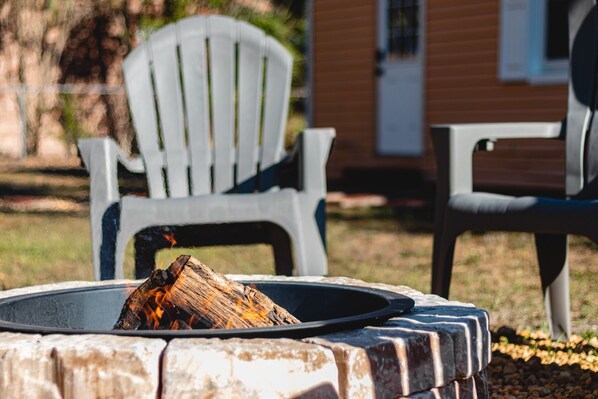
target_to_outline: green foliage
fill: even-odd
[[[598,339],[598,332],[590,329],[588,329],[581,332],[580,336],[585,340],[589,342],[590,341],[595,338]]]
[[[64,139],[67,144],[67,149],[72,145],[76,144],[77,140],[88,135],[81,125],[77,117],[75,100],[72,93],[64,93],[60,95],[63,107],[62,106],[61,122],[64,129]]]
[[[293,87],[302,86],[304,83],[304,67],[305,61],[304,57],[305,49],[305,25],[304,20],[294,18],[288,10],[280,8],[271,13],[259,13],[252,10],[245,9],[237,15],[233,15],[235,18],[244,20],[258,27],[271,36],[275,38],[284,45],[294,58],[293,78]]]
[[[306,25],[303,19],[295,17],[286,6],[278,6],[267,12],[262,12],[239,4],[232,0],[205,0],[201,1],[187,0],[165,0],[163,11],[159,16],[147,13],[140,18],[140,39],[145,40],[150,33],[165,25],[176,21],[182,18],[193,15],[201,11],[210,10],[211,13],[225,15],[247,22],[260,28],[267,34],[275,38],[290,52],[294,59],[293,80],[293,87],[303,86],[304,78]]]

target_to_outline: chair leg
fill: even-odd
[[[147,278],[156,267],[156,253],[161,249],[174,247],[177,242],[182,241],[188,241],[188,233],[185,237],[185,231],[181,234],[172,226],[154,226],[143,229],[134,235],[135,261],[135,277],[138,279],[143,278]]]
[[[140,237],[140,233],[136,234],[134,239],[135,257],[135,278],[139,279],[144,278],[148,278],[150,274],[155,268],[155,257],[158,249],[144,238],[146,237]]]
[[[293,259],[289,235],[283,229],[276,225],[272,224],[268,224],[267,229],[267,233],[270,243],[272,246],[275,263],[276,274],[281,275],[292,275],[293,267]]]
[[[131,224],[126,223],[121,220],[121,227],[118,233],[116,238],[115,261],[115,274],[114,278],[119,279],[124,278],[124,272],[123,270],[125,255],[126,248],[129,241],[143,226],[135,226]]]
[[[101,222],[101,218],[94,218],[93,212],[90,214],[91,234],[92,254],[93,276],[95,281],[101,280],[101,249],[102,239]]]
[[[301,216],[301,237],[304,253],[303,264],[297,264],[298,275],[322,276],[327,275],[328,271],[327,255],[325,246],[320,233],[320,229],[313,213],[304,212]]]
[[[557,339],[565,337],[569,339],[571,331],[570,313],[569,276],[569,271],[567,259],[567,235],[535,234],[535,239],[542,286],[549,328],[553,339]]]
[[[120,216],[118,204],[113,204],[104,209],[100,217],[94,214],[99,211],[92,212],[92,241],[94,253],[94,276],[96,280],[109,280],[114,278],[115,274],[115,254],[116,238],[119,227],[119,220]],[[99,225],[99,229],[95,227]],[[95,264],[97,262],[100,264]]]
[[[456,238],[456,235],[448,233],[442,224],[437,223],[435,228],[433,250],[431,293],[447,298],[449,295],[449,290],[452,274],[453,261]]]

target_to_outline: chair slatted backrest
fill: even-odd
[[[124,74],[129,103],[139,148],[145,162],[150,196],[154,198],[178,197],[234,191],[249,192],[256,190],[257,175],[272,169],[284,156],[284,132],[287,118],[292,68],[292,57],[282,45],[254,26],[223,16],[200,16],[187,18],[167,26],[152,34],[146,42],[139,46],[126,57],[124,64]]]
[[[569,5],[569,47],[570,69],[568,110],[566,124],[566,192],[568,196],[576,196],[586,191],[588,182],[593,181],[598,173],[598,151],[590,151],[593,146],[598,150],[598,120],[594,115],[596,100],[596,80],[598,56],[598,16],[594,0],[570,0]]]

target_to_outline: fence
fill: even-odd
[[[28,141],[32,134],[40,134],[31,130],[32,126],[28,126],[28,114],[31,110],[32,100],[39,101],[39,95],[54,95],[51,101],[51,110],[58,109],[59,112],[50,112],[49,119],[53,118],[55,122],[63,124],[65,118],[76,125],[85,124],[85,116],[90,114],[90,109],[97,108],[98,104],[103,102],[105,108],[115,107],[120,109],[121,117],[114,121],[109,121],[109,124],[128,125],[128,112],[126,108],[125,91],[123,86],[115,86],[99,84],[69,84],[35,85],[14,84],[0,86],[0,94],[4,96],[14,95],[19,123],[18,134],[18,139],[20,150],[18,155],[21,159],[27,156]],[[75,95],[78,99],[77,103],[82,103],[86,105],[87,111],[83,111],[82,107],[73,106],[73,99]],[[63,126],[65,137],[69,135],[68,126]],[[105,97],[119,98],[112,101]],[[80,99],[84,96],[88,97],[87,101]],[[69,107],[65,114],[65,104]],[[116,136],[119,132],[109,132]],[[5,116],[6,110],[1,110]],[[111,113],[104,109],[104,113]],[[51,111],[46,109],[44,113]],[[40,119],[43,115],[37,115]]]
[[[0,96],[14,94],[18,127],[13,134],[17,135],[18,146],[20,150],[17,156],[24,159],[28,154],[29,141],[34,138],[39,146],[47,145],[47,137],[43,137],[45,126],[39,121],[43,119],[55,124],[56,128],[61,130],[62,138],[65,142],[66,153],[81,136],[111,136],[117,139],[125,151],[130,151],[133,141],[133,136],[124,87],[98,84],[72,84],[36,85],[15,84],[0,86]],[[300,116],[301,123],[288,124],[289,137],[293,137],[300,128],[304,127],[303,113],[305,106],[305,94],[303,88],[295,88],[291,95],[291,110]],[[51,96],[48,107],[39,111],[38,101],[41,94]],[[0,109],[4,120],[10,111]],[[28,115],[32,108],[36,108],[36,113]],[[0,154],[7,150],[0,145]],[[0,141],[4,132],[0,131]],[[36,126],[29,126],[30,122]]]

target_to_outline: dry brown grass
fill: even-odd
[[[505,325],[521,328],[546,328],[544,308],[532,234],[491,232],[480,234],[467,233],[461,236],[457,242],[451,289],[451,299],[472,303],[489,311],[493,328]],[[330,273],[336,275],[347,275],[369,281],[377,281],[408,285],[423,292],[429,292],[432,245],[432,221],[430,217],[406,210],[393,212],[382,208],[378,210],[363,211],[361,216],[354,210],[345,210],[332,214],[329,223],[329,245]],[[598,330],[598,294],[596,290],[598,283],[598,247],[590,241],[582,237],[573,236],[570,240],[569,258],[571,281],[571,308],[574,331]]]

